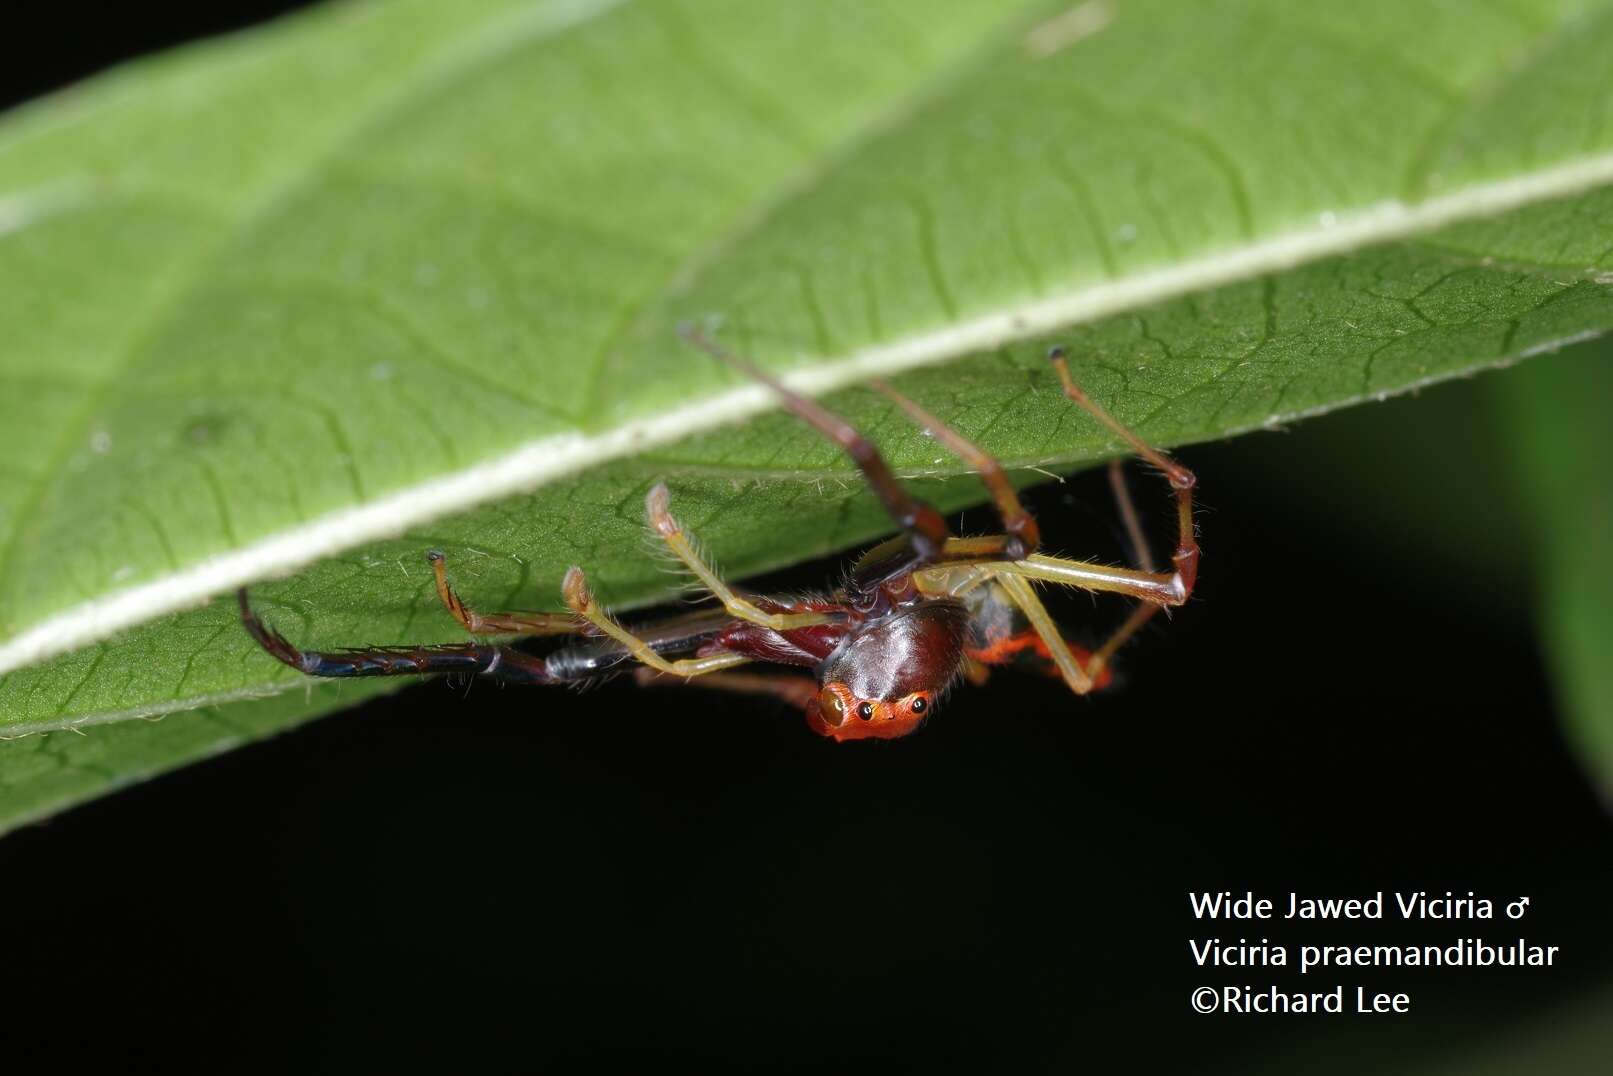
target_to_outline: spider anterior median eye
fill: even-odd
[[[873,718],[874,708],[871,703],[865,702],[858,708],[858,713],[861,718],[865,720]]]
[[[845,703],[837,692],[831,687],[826,687],[820,692],[818,704],[820,712],[827,723],[837,727],[842,724],[845,719]]]

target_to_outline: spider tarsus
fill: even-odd
[[[426,552],[426,557],[428,561],[434,564],[441,563],[445,561],[445,555],[441,550],[431,549]]]
[[[581,568],[575,565],[568,568],[562,582],[562,593],[565,604],[575,613],[584,617],[594,601],[588,587],[585,574]]]
[[[646,495],[646,515],[651,526],[663,537],[669,537],[678,532],[678,524],[669,511],[670,495],[668,488],[664,482],[659,482]]]
[[[291,645],[287,639],[264,622],[251,607],[247,587],[237,589],[237,598],[242,624],[251,637],[266,651],[284,664],[304,672],[308,671],[301,652]]]

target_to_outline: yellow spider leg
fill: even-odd
[[[1077,694],[1084,695],[1092,689],[1094,680],[1081,666],[1029,582],[1020,576],[1008,573],[998,575],[996,582],[1021,610],[1048,648],[1049,654],[1069,688]]]
[[[662,672],[687,677],[697,676],[749,663],[752,659],[740,654],[728,653],[668,661],[642,640],[625,629],[599,607],[588,587],[583,571],[574,565],[565,575],[562,587],[565,602],[574,613],[596,626],[601,632],[619,642],[641,663]]]
[[[1157,573],[1108,566],[1040,554],[1034,554],[1024,560],[997,564],[998,572],[1090,590],[1126,594],[1158,605],[1179,606],[1187,600],[1189,590],[1181,572]]]
[[[1177,573],[1156,573],[1120,568],[1040,554],[1018,561],[960,559],[914,572],[915,583],[923,593],[960,595],[988,578],[1002,578],[1003,574],[1090,590],[1128,595],[1155,605],[1176,606],[1185,603],[1188,591]]]
[[[732,591],[710,566],[705,563],[669,510],[669,492],[664,483],[658,483],[646,497],[646,513],[651,526],[670,549],[735,618],[778,631],[826,623],[836,618],[832,615],[818,612],[796,613],[768,613]]]

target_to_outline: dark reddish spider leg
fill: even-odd
[[[447,580],[444,555],[439,551],[433,550],[426,553],[434,574],[438,596],[449,612],[472,634],[518,634],[537,635],[560,634],[581,634],[586,630],[572,614],[549,613],[517,613],[511,612],[484,614],[472,610],[464,604]]]
[[[1197,480],[1191,472],[1151,446],[1092,401],[1072,380],[1063,349],[1055,348],[1049,353],[1066,396],[1100,420],[1109,429],[1121,437],[1135,452],[1164,472],[1176,495],[1178,506],[1178,539],[1173,561],[1175,571],[1169,573],[1111,567],[1038,554],[1013,563],[995,566],[994,574],[1006,573],[1096,591],[1125,594],[1156,605],[1175,606],[1184,604],[1193,590],[1200,555],[1193,524],[1193,490]],[[1139,619],[1126,633],[1134,632],[1146,615],[1138,614]]]
[[[1148,602],[1140,602],[1127,619],[1087,660],[1084,667],[1089,675],[1097,678],[1103,674],[1111,658],[1142,626],[1165,606]]]
[[[809,727],[820,735],[837,738],[837,729],[825,722],[818,705],[820,688],[816,681],[806,676],[785,674],[775,675],[747,673],[719,672],[691,680],[678,680],[647,668],[641,668],[634,674],[638,685],[683,685],[751,694],[771,695],[804,711]]]
[[[761,673],[721,672],[709,674],[692,680],[667,675],[645,666],[635,671],[635,681],[642,686],[691,686],[745,693],[771,695],[808,711],[814,710],[820,689],[816,681],[806,676],[787,674],[770,675]]]
[[[1193,492],[1197,480],[1192,472],[1148,444],[1089,397],[1075,382],[1070,372],[1065,351],[1060,346],[1050,350],[1048,357],[1058,374],[1064,394],[1128,444],[1135,453],[1162,471],[1175,493],[1178,504],[1178,543],[1172,559],[1182,588],[1184,601],[1194,588],[1200,553],[1196,538],[1193,516]]]
[[[1134,566],[1150,574],[1156,571],[1153,556],[1141,526],[1139,517],[1128,488],[1122,460],[1110,460],[1108,467],[1108,477],[1114,499],[1121,516],[1130,547],[1131,558]]]
[[[1128,618],[1097,650],[1090,653],[1072,644],[1068,647],[1074,661],[1092,681],[1092,689],[1106,687],[1111,679],[1107,664],[1122,645],[1165,605],[1141,599]],[[1009,662],[1028,648],[1050,663],[1050,671],[1062,675],[1063,671],[1053,659],[1053,653],[1039,631],[1035,627],[1000,639],[987,646],[968,651],[968,657],[981,664],[981,677],[976,682],[984,682],[985,666]],[[1153,564],[1126,486],[1119,461],[1113,461],[1108,473],[1118,507],[1126,526],[1134,557],[1145,571],[1153,572]]]
[[[1009,540],[998,544],[1005,559],[1018,560],[1033,552],[1040,544],[1039,531],[1034,519],[1023,506],[1003,467],[998,460],[958,433],[914,401],[895,390],[884,381],[877,380],[870,383],[872,387],[892,401],[933,438],[977,471],[994,502]]]
[[[1108,477],[1116,504],[1122,518],[1129,542],[1133,563],[1142,570],[1151,573],[1155,571],[1155,565],[1126,481],[1123,465],[1120,460],[1112,460],[1108,467]],[[1165,606],[1150,601],[1140,601],[1128,618],[1084,663],[1087,673],[1095,678],[1102,676],[1111,658],[1142,626]]]
[[[683,339],[773,390],[787,410],[841,447],[855,463],[891,517],[905,534],[914,555],[893,564],[885,578],[936,560],[950,534],[942,515],[932,506],[912,496],[898,480],[874,444],[847,421],[784,385],[776,378],[717,344],[693,326],[680,326]],[[869,585],[884,581],[876,578]]]
[[[1049,354],[1066,396],[1127,442],[1136,453],[1165,472],[1178,500],[1178,544],[1173,560],[1176,570],[1170,577],[1154,572],[1135,512],[1118,467],[1111,467],[1111,484],[1142,571],[1113,569],[1038,555],[997,569],[998,583],[1022,609],[1050,650],[1050,656],[1070,687],[1079,694],[1090,690],[1103,674],[1111,656],[1161,608],[1184,603],[1194,587],[1199,554],[1193,523],[1193,489],[1197,482],[1193,473],[1152,447],[1088,397],[1073,380],[1063,348],[1053,348]],[[1020,576],[1130,594],[1143,600],[1113,635],[1085,661],[1078,660],[1065,643],[1026,578]]]
[[[515,683],[554,683],[558,679],[549,673],[545,661],[503,646],[471,643],[439,646],[353,649],[325,652],[300,650],[264,622],[252,611],[245,588],[237,591],[242,625],[263,649],[283,663],[306,674],[324,677],[359,677],[461,672],[491,677]]]

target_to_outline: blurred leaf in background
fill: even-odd
[[[1533,364],[1490,385],[1511,454],[1505,471],[1532,538],[1533,607],[1539,617],[1541,644],[1548,667],[1554,671],[1566,732],[1600,784],[1604,797],[1613,797],[1613,413],[1613,347],[1601,342],[1549,363]],[[1494,512],[1482,501],[1472,510],[1472,530],[1481,534],[1491,527]]]
[[[1409,567],[1428,587],[1441,589],[1452,602],[1492,621],[1511,621],[1532,634],[1558,685],[1564,733],[1605,791],[1613,782],[1613,606],[1607,567],[1608,536],[1613,533],[1613,428],[1606,411],[1613,398],[1613,343],[1605,339],[1578,344],[1551,358],[1308,424],[1289,450],[1277,449],[1269,437],[1247,438],[1228,447],[1240,466],[1270,488],[1273,501],[1346,539],[1357,555]]]

